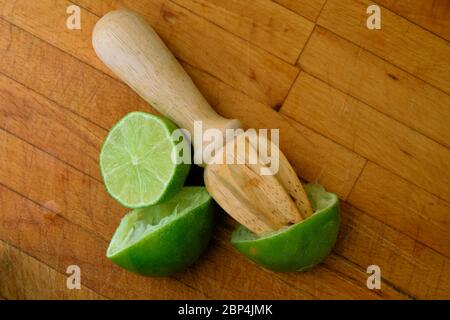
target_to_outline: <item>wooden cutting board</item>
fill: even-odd
[[[450,298],[450,44],[450,3],[446,1],[375,0],[381,7],[381,30],[368,30],[366,25],[368,1],[364,0],[245,0],[139,0],[135,1],[57,0],[0,0],[0,245],[0,298],[80,298],[95,299],[134,298],[155,299],[210,298],[323,299],[328,298],[371,299]],[[212,106],[223,116],[241,119],[246,127],[280,129],[280,146],[302,179],[319,182],[342,199],[342,226],[336,249],[323,264],[306,273],[275,273],[262,270],[232,248],[228,239],[236,224],[222,212],[217,212],[217,227],[208,250],[193,267],[170,278],[142,278],[118,268],[104,257],[108,243],[125,210],[108,196],[102,183],[98,167],[99,148],[109,128],[126,113],[137,110],[153,112],[152,108],[121,82],[97,59],[91,45],[92,28],[100,16],[111,10],[126,7],[143,15],[161,36],[181,62]],[[369,290],[366,285],[369,265],[379,265],[382,277],[381,290]],[[66,289],[67,268],[72,265],[81,267],[81,290]],[[66,9],[73,5],[80,7],[81,30],[68,30]]]

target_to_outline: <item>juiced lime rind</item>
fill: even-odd
[[[340,219],[339,214],[339,202],[338,198],[335,194],[326,192],[322,186],[317,184],[306,184],[305,189],[314,211],[313,215],[299,223],[273,232],[258,236],[242,226],[239,226],[233,233],[231,241],[234,247],[256,263],[268,269],[276,271],[304,271],[320,263],[331,251],[335,244],[338,235]]]
[[[210,200],[210,196],[204,187],[184,187],[177,195],[166,202],[157,205],[135,209],[128,213],[121,221],[116,233],[112,239],[110,247],[108,251],[111,256],[121,250],[125,249],[138,241],[147,234],[156,230],[187,213],[192,209]]]
[[[184,187],[178,194],[166,202],[151,207],[133,210],[124,217],[114,235],[107,251],[107,257],[121,267],[141,275],[150,276],[167,276],[186,268],[196,261],[206,247],[210,238],[213,225],[214,207],[214,202],[204,187]]]
[[[190,169],[190,164],[175,164],[172,160],[172,152],[178,143],[189,143],[185,140],[181,142],[172,140],[172,132],[178,128],[174,123],[165,118],[142,112],[131,112],[114,125],[104,142],[100,155],[100,170],[108,193],[123,206],[131,208],[139,208],[163,202],[177,193],[182,187]],[[139,162],[138,166],[132,167],[133,155]],[[134,186],[139,183],[138,191]]]

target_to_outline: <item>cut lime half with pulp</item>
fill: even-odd
[[[240,225],[233,233],[231,242],[239,251],[258,264],[268,269],[276,271],[304,271],[320,263],[331,251],[335,244],[338,234],[340,218],[339,215],[339,203],[338,198],[335,194],[327,192],[320,184],[306,184],[305,189],[314,211],[314,214],[302,221],[294,225],[272,232],[259,236]]]
[[[166,276],[186,268],[197,260],[206,247],[210,237],[213,225],[213,214],[214,202],[204,187],[184,187],[178,194],[166,202],[145,208],[135,209],[129,213],[123,218],[110,243],[107,253],[107,257],[118,265],[130,271],[147,276]]]
[[[177,163],[176,158],[178,150],[186,150],[190,147],[183,148],[177,147],[178,143],[188,144],[187,140],[175,141],[172,137],[172,132],[177,128],[175,124],[165,118],[141,112],[132,112],[120,120],[110,131],[103,145],[100,155],[100,168],[106,188],[110,195],[123,205],[130,208],[137,208],[155,204],[168,199],[177,193],[182,187],[189,171],[190,164]]]

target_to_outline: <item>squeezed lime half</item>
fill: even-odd
[[[166,202],[145,208],[134,209],[123,218],[110,243],[107,253],[107,257],[116,264],[130,271],[147,276],[166,276],[186,268],[196,261],[207,246],[213,226],[214,202],[205,187],[184,187],[179,193]]]
[[[339,213],[339,201],[337,195],[327,192],[320,184],[306,184],[305,189],[314,211],[314,214],[297,224],[272,232],[259,236],[253,233],[243,226],[239,226],[233,233],[231,242],[239,251],[256,263],[268,269],[276,271],[304,271],[320,263],[331,251],[335,244],[338,233],[340,220]]]
[[[172,122],[165,118],[142,112],[133,112],[128,114],[117,123],[110,131],[103,145],[100,155],[100,168],[106,188],[109,194],[124,206],[131,208],[139,208],[155,204],[168,199],[176,194],[182,187],[190,169],[190,164],[177,163],[176,158],[178,150],[186,150],[190,147],[176,149],[178,143],[188,144],[187,140],[175,141],[172,137],[172,132],[178,127]]]

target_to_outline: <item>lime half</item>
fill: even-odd
[[[318,184],[306,184],[305,189],[314,211],[314,214],[297,224],[273,232],[258,236],[242,226],[239,226],[233,233],[231,241],[234,247],[253,261],[266,268],[276,271],[304,271],[320,263],[331,251],[335,244],[337,238],[339,227],[339,203],[338,198],[335,194],[326,192],[324,188]]]
[[[100,168],[106,188],[110,195],[123,205],[130,208],[137,208],[155,204],[165,200],[176,194],[182,187],[189,171],[190,164],[177,164],[175,156],[178,150],[186,150],[190,147],[177,149],[177,143],[189,143],[184,139],[180,142],[172,140],[172,132],[177,128],[175,124],[165,118],[141,112],[132,112],[120,120],[110,131],[103,145],[100,155]]]
[[[134,209],[123,218],[110,243],[107,253],[107,257],[118,265],[130,271],[147,276],[166,276],[184,269],[196,261],[206,247],[210,237],[213,225],[213,214],[214,202],[204,187],[184,187],[178,194],[166,202],[146,208]]]

